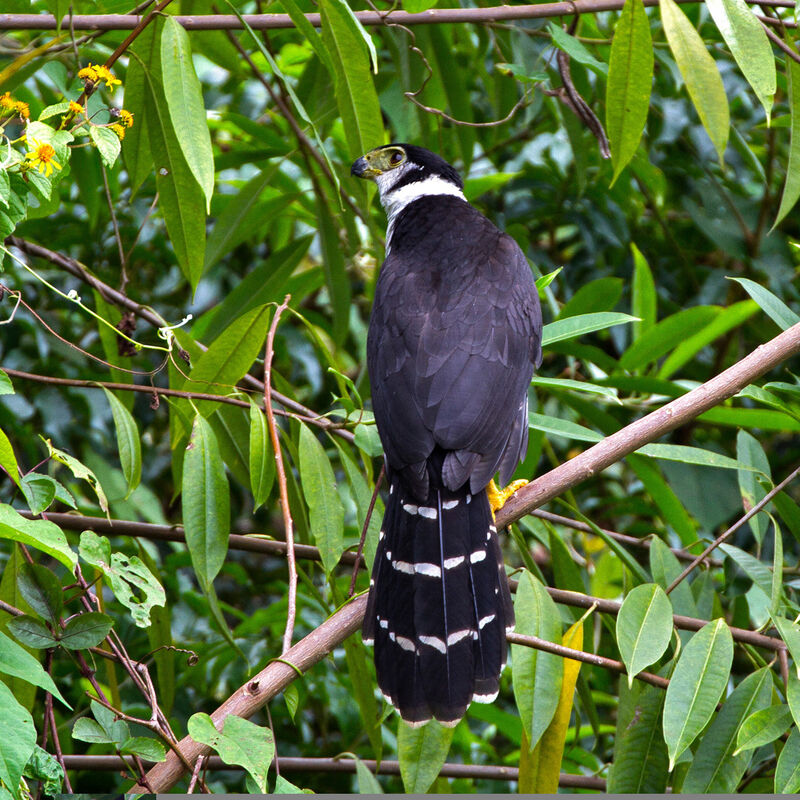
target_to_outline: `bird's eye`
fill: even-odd
[[[389,160],[390,164],[394,166],[398,165],[402,162],[403,158],[403,154],[398,151],[394,151],[391,156]]]

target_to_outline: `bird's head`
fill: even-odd
[[[463,199],[463,182],[456,169],[438,155],[424,148],[408,144],[392,143],[369,151],[354,162],[351,167],[351,175],[373,181],[378,187],[381,202],[391,219],[409,203],[423,196],[434,195],[453,195]]]

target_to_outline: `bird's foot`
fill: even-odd
[[[519,489],[526,485],[528,481],[524,479],[520,479],[510,483],[505,487],[501,489],[497,487],[492,479],[486,489],[491,509],[493,514],[503,507],[509,498]]]

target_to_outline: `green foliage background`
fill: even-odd
[[[286,558],[229,547],[229,533],[284,538],[274,455],[263,410],[264,344],[277,304],[291,297],[275,331],[272,383],[296,541],[319,548],[319,560],[300,559],[295,642],[315,629],[346,600],[352,569],[339,558],[357,545],[380,467],[364,359],[366,325],[383,244],[384,217],[371,189],[349,179],[349,164],[365,150],[388,141],[408,141],[437,150],[465,174],[467,197],[519,242],[539,280],[548,329],[545,359],[531,392],[531,444],[517,477],[532,478],[730,366],[798,320],[796,199],[800,191],[800,80],[793,28],[769,25],[793,57],[768,40],[752,9],[732,0],[645,8],[636,0],[615,11],[582,15],[572,36],[554,19],[362,28],[344,0],[258,4],[173,0],[111,67],[123,86],[101,86],[88,98],[88,120],[79,124],[62,103],[81,97],[80,67],[105,62],[128,33],[0,31],[0,91],[29,106],[31,125],[15,114],[0,115],[0,231],[3,235],[0,371],[0,729],[20,730],[18,741],[0,743],[0,797],[59,792],[61,767],[33,743],[42,743],[51,701],[60,747],[66,755],[132,753],[157,762],[166,752],[152,730],[103,707],[97,693],[128,717],[150,720],[151,708],[123,666],[90,651],[109,636],[150,669],[159,704],[178,739],[189,733],[246,770],[207,773],[212,791],[287,791],[293,785],[318,791],[545,791],[560,772],[603,779],[609,791],[796,791],[800,717],[797,579],[800,527],[796,485],[790,485],[668,596],[664,591],[681,570],[673,551],[698,553],[798,465],[800,386],[791,362],[668,437],[566,493],[548,509],[590,528],[526,516],[503,542],[508,570],[519,570],[518,630],[672,678],[668,690],[597,667],[516,645],[495,704],[473,706],[456,730],[404,728],[376,695],[371,653],[355,634],[246,724],[234,719],[216,734],[205,716],[280,653],[288,609]],[[266,32],[183,31],[174,14],[287,12],[297,27]],[[567,104],[556,52],[568,54],[575,89],[606,126],[612,159],[604,160],[589,126]],[[267,771],[274,752],[283,757],[357,756],[357,774]],[[520,767],[520,781],[435,777],[443,761]],[[544,586],[625,602],[619,615],[594,610],[575,628],[584,611],[552,600]],[[119,792],[132,784],[115,772],[76,770],[69,772],[76,792]],[[731,634],[731,627],[769,632],[788,646],[787,662]],[[5,0],[4,13],[67,13],[60,0]],[[60,166],[47,176],[32,158],[34,132],[39,143],[51,142]],[[77,0],[74,14],[128,13],[118,0]],[[399,759],[401,776],[373,778],[362,760]],[[135,393],[95,382],[164,387],[205,398]],[[73,512],[77,520],[28,521],[18,511]],[[672,613],[711,622],[695,634],[673,628]],[[155,526],[182,525],[186,541],[155,540]],[[121,143],[112,128],[123,105],[135,118]],[[371,561],[382,509],[379,499],[364,549]],[[99,603],[82,603],[76,563]],[[119,535],[105,519],[145,523]],[[795,23],[793,14],[777,7],[760,12]],[[605,534],[609,529],[650,544],[647,548]],[[403,9],[417,13],[432,4],[408,1]],[[301,14],[320,12],[319,32]]]

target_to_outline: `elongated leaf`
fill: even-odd
[[[214,186],[214,163],[201,86],[193,66],[190,39],[184,28],[173,17],[166,15],[160,45],[162,87],[173,129],[187,164],[206,197],[206,212],[210,211],[210,204]]]
[[[736,61],[764,108],[769,122],[777,82],[775,64],[772,48],[762,25],[743,0],[710,0],[706,6]]]
[[[354,17],[344,0],[322,0],[319,7],[321,13],[323,42],[332,59],[334,68],[334,91],[345,133],[347,144],[351,154],[362,154],[384,142],[384,134],[379,102],[371,74],[365,38],[354,22]]]
[[[786,644],[794,662],[795,669],[798,679],[800,679],[800,625],[792,622],[784,618],[773,615],[772,620],[780,636]]]
[[[571,59],[588,67],[600,75],[605,76],[608,72],[609,66],[595,58],[579,40],[561,28],[560,26],[550,22],[547,27],[552,39],[552,43],[557,47],[569,55]]]
[[[268,499],[274,480],[276,471],[275,460],[270,439],[265,412],[251,400],[250,413],[249,464],[251,487],[254,500],[254,510],[258,509]]]
[[[705,626],[693,636],[681,654],[666,693],[663,723],[664,736],[669,752],[671,770],[676,760],[695,739],[711,718],[728,681],[733,657],[733,640],[729,629],[723,619],[718,619]]]
[[[625,679],[620,679],[620,700],[614,744],[614,756],[606,791],[616,794],[663,793],[666,789],[668,780],[668,759],[667,748],[662,735],[662,715],[665,698],[664,689],[636,681],[630,690]],[[667,677],[668,667],[662,670],[662,677]]]
[[[582,662],[564,658],[564,672],[558,704],[552,721],[531,753],[524,743],[520,755],[520,769],[519,792],[546,794],[557,794],[561,766],[563,758],[566,737],[573,706],[573,697]],[[567,630],[562,639],[562,645],[577,650],[583,650],[583,621],[577,621]]]
[[[563,659],[553,654],[520,645],[512,645],[512,659],[514,666],[512,677],[514,695],[530,748],[534,748],[554,717],[558,704],[563,673]],[[559,615],[554,603],[540,582],[530,573],[526,571],[521,575],[514,603],[516,619],[515,632],[526,635],[532,635],[558,644],[561,640],[561,627]]]
[[[787,80],[791,112],[791,124],[789,158],[786,170],[786,175],[780,205],[773,225],[773,229],[782,221],[795,205],[800,194],[800,66],[792,58],[787,58]]]
[[[665,360],[658,372],[658,378],[669,378],[679,369],[693,359],[702,349],[727,333],[739,327],[757,312],[757,305],[751,301],[742,301],[722,310],[720,314],[695,333],[688,335],[673,351]]]
[[[22,644],[29,648],[38,649],[52,648],[58,646],[58,640],[51,630],[41,621],[28,615],[13,617],[7,624],[7,630]]]
[[[737,458],[740,462],[760,471],[770,477],[770,468],[768,460],[764,451],[757,439],[746,431],[740,430],[737,435]],[[766,491],[758,480],[758,475],[751,470],[739,470],[738,481],[743,503],[744,511],[747,512],[765,497]],[[762,512],[749,520],[750,527],[759,544],[762,542],[768,523],[768,517],[766,512]]]
[[[667,353],[686,339],[687,331],[696,330],[719,314],[719,308],[710,306],[697,306],[678,312],[661,321],[642,334],[625,352],[619,361],[619,367],[624,370],[635,370],[646,366]]]
[[[749,553],[741,549],[729,544],[722,544],[719,549],[733,559],[736,563],[763,593],[768,600],[770,598],[772,590],[772,573],[769,567],[764,563]]]
[[[0,778],[6,787],[5,793],[7,797],[17,796],[22,773],[36,746],[36,730],[30,713],[16,700],[8,687],[0,680],[0,727],[6,732],[0,752]],[[9,789],[15,791],[13,796]]]
[[[215,749],[225,763],[242,766],[253,779],[261,793],[267,793],[267,773],[274,754],[274,742],[271,730],[232,714],[226,717],[222,726],[222,731],[218,731],[208,714],[198,713],[189,718],[188,727],[189,734],[195,741],[206,744]]]
[[[319,33],[309,21],[295,0],[282,0],[282,6],[289,15],[298,31],[303,34],[320,60],[325,66],[331,76],[334,77],[334,69],[330,55],[327,50]]]
[[[153,156],[160,209],[181,270],[194,290],[202,274],[205,246],[205,207],[202,189],[187,163],[169,117],[166,99],[163,95],[160,59],[160,18],[150,26],[155,32],[149,42],[143,43],[140,51],[135,47],[130,53],[143,69],[148,123],[149,145]]]
[[[344,548],[343,534],[344,510],[336,488],[336,479],[332,468],[324,449],[308,426],[301,423],[299,447],[299,467],[303,492],[309,508],[310,524],[315,543],[320,550],[321,559],[326,574],[330,574],[337,564]]]
[[[633,322],[635,318],[627,314],[616,312],[596,312],[598,313],[587,314],[570,317],[547,324],[543,329],[542,346],[546,347],[557,342],[578,337],[585,334],[605,329],[615,325]]]
[[[0,538],[10,539],[33,547],[50,555],[72,571],[77,563],[77,556],[69,545],[63,532],[52,522],[45,520],[28,520],[11,507],[0,503]]]
[[[736,460],[718,453],[700,448],[681,445],[663,444],[658,443],[645,445],[635,452],[662,459],[703,466],[736,470],[751,469]]]
[[[334,319],[333,330],[333,339],[340,344],[347,334],[351,301],[351,290],[338,234],[338,230],[327,203],[319,198],[318,209],[318,222],[326,281],[330,295]]]
[[[632,243],[631,247],[634,263],[634,271],[632,291],[632,314],[640,320],[632,324],[632,338],[635,342],[657,322],[657,294],[652,272],[647,261],[636,245]],[[613,149],[612,145],[612,160],[613,158]]]
[[[352,686],[352,692],[360,711],[364,731],[368,737],[375,759],[380,760],[382,753],[382,739],[378,704],[375,696],[373,679],[367,665],[371,655],[361,640],[354,637],[350,637],[343,642],[347,666]]]
[[[20,487],[20,479],[17,461],[11,444],[8,438],[4,432],[0,429],[0,465],[6,472],[13,482]]]
[[[800,317],[775,295],[764,287],[752,280],[745,278],[729,278],[740,284],[771,319],[780,327],[785,330],[800,322]],[[800,169],[800,162],[798,168]]]
[[[755,711],[768,705],[771,699],[772,685],[769,668],[765,667],[745,677],[726,700],[720,711],[715,717],[699,745],[685,778],[682,789],[684,793],[702,794],[711,793],[725,794],[734,792],[750,761],[750,754],[733,755],[737,734],[744,720]]]
[[[689,93],[690,97],[722,163],[729,135],[730,120],[728,103],[723,84],[715,62],[709,53],[702,39],[684,13],[673,0],[659,0],[662,21],[665,34]]]
[[[570,390],[593,394],[598,394],[616,402],[620,402],[617,396],[617,391],[609,387],[599,386],[589,382],[555,378],[544,378],[536,376],[531,380],[532,385],[547,388],[565,390]]]
[[[191,436],[184,455],[182,494],[183,504],[183,518],[186,540],[193,566],[199,582],[204,591],[210,588],[224,561],[227,551],[230,526],[230,501],[228,484],[216,439],[209,423],[198,414],[194,419]]]
[[[656,584],[643,584],[632,589],[623,602],[616,619],[616,637],[622,660],[628,670],[628,686],[632,686],[635,675],[648,666],[656,662],[665,652],[671,638],[673,629],[672,607],[664,590]]]
[[[104,491],[102,485],[93,471],[76,458],[70,454],[53,446],[49,439],[44,439],[49,454],[52,459],[68,467],[76,479],[86,481],[93,490],[97,497],[99,506],[104,512],[108,513],[108,502]]]
[[[774,787],[775,793],[788,794],[797,794],[800,790],[800,729],[794,727],[778,758],[775,773],[775,782]]]
[[[35,657],[5,634],[0,631],[0,673],[22,679],[45,690],[61,701],[68,708],[72,708],[63,697],[50,676]]]
[[[405,791],[409,793],[423,793],[427,791],[438,775],[446,759],[454,733],[454,728],[444,726],[433,720],[422,726],[414,728],[398,719],[397,745],[401,776]]]
[[[136,424],[130,412],[114,394],[104,387],[104,391],[111,407],[112,414],[115,425],[119,456],[123,474],[128,485],[127,498],[134,489],[140,484],[142,465],[140,435]]]
[[[745,750],[750,750],[773,742],[785,733],[793,723],[792,715],[788,705],[773,705],[755,711],[746,718],[738,732],[735,755]]]
[[[606,88],[606,126],[614,169],[612,184],[636,152],[646,122],[649,106],[654,63],[650,26],[642,0],[626,0],[614,30],[609,62],[608,78]]]

